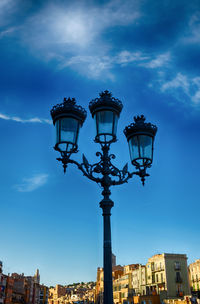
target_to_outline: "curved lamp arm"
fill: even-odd
[[[92,173],[92,170],[91,170],[94,165],[90,165],[88,162],[88,168],[85,168],[85,164],[83,163],[81,163],[81,164],[74,160],[69,158],[70,157],[63,157],[61,158],[57,158],[57,160],[62,162],[63,164],[64,172],[65,174],[67,166],[69,163],[74,164],[75,164],[79,170],[81,170],[84,176],[85,176],[91,180],[96,181],[94,182],[100,183],[102,179],[94,177]]]

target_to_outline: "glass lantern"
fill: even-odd
[[[53,108],[51,111],[51,115],[53,120],[53,122],[56,128],[56,137],[55,150],[70,156],[71,153],[77,152],[78,144],[78,137],[80,128],[83,124],[86,118],[86,111],[82,107],[75,104],[75,100],[73,97],[72,99],[68,98],[67,100],[65,97],[63,103],[55,106]]]
[[[99,94],[101,98],[97,98],[91,101],[89,105],[89,108],[93,118],[95,119],[96,131],[96,135],[95,140],[96,142],[104,144],[109,143],[116,141],[117,125],[120,114],[123,107],[121,101],[115,98],[113,98],[111,93],[106,90],[106,91],[103,92]]]
[[[156,126],[150,123],[145,123],[145,118],[142,114],[141,116],[135,117],[134,118],[135,123],[133,123],[125,128],[124,132],[128,142],[130,154],[131,161],[133,165],[139,168],[143,169],[151,166],[153,159],[153,152],[154,138],[156,134],[157,130]]]
[[[78,135],[79,133],[80,123],[77,119],[70,117],[64,117],[66,118],[62,118],[58,119],[55,123],[56,131],[56,144],[55,144],[58,150],[62,152],[69,152],[73,150],[73,149],[77,149]]]

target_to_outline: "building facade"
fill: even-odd
[[[3,304],[5,300],[6,286],[6,277],[3,273],[3,264],[0,260],[0,304]]]
[[[189,279],[188,275],[187,266],[187,256],[184,254],[174,254],[164,253],[155,255],[149,259],[146,268],[147,283],[146,286],[146,294],[151,294],[153,295],[160,294],[162,299],[166,299],[182,297],[186,295],[190,295]]]
[[[189,277],[190,285],[192,291],[199,292],[200,290],[200,259],[197,260],[193,263],[190,264],[188,268],[189,273]]]

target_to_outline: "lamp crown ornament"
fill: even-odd
[[[134,116],[134,119],[135,123],[145,123],[143,122],[147,119],[144,117],[144,115],[139,116],[138,114],[138,116]]]
[[[67,97],[69,98],[64,97],[63,102],[65,105],[75,105],[76,101],[75,103],[75,98],[73,98]]]
[[[86,118],[87,114],[86,110],[81,106],[76,104],[75,98],[73,98],[67,97],[69,98],[64,98],[63,103],[55,105],[50,112],[53,120],[54,125],[56,121],[56,120],[63,117],[63,118],[69,116],[67,117],[73,116],[71,117],[75,116],[78,119],[80,120],[81,124],[82,125]]]
[[[157,126],[153,124],[145,122],[146,119],[144,115],[140,115],[142,116],[135,116],[134,119],[134,123],[132,123],[129,125],[124,129],[124,133],[128,140],[133,134],[144,134],[149,135],[153,137],[155,137],[157,130]]]
[[[105,98],[111,98],[112,97],[112,93],[107,90],[104,91],[100,93],[99,94],[100,97]]]
[[[102,91],[104,92],[99,93],[100,98],[96,98],[90,101],[89,106],[90,111],[93,117],[96,112],[102,110],[104,107],[104,110],[112,110],[116,112],[117,112],[118,116],[119,116],[122,110],[123,106],[122,102],[118,99],[113,97],[111,92],[108,91],[108,90]]]

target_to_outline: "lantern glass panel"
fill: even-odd
[[[152,162],[152,151],[153,139],[151,136],[145,135],[138,135],[131,137],[129,140],[129,145],[130,155],[132,163],[134,162],[140,165],[140,166],[144,166]]]
[[[97,134],[98,137],[101,142],[108,142],[112,140],[116,135],[117,129],[118,118],[115,112],[113,112],[108,110],[106,111],[100,111],[95,114],[95,118]]]
[[[139,138],[140,154],[142,158],[147,158],[152,160],[152,137],[151,137],[147,135],[140,135],[138,136]]]
[[[70,117],[66,117],[56,121],[56,143],[61,151],[64,151],[69,152],[77,144],[79,129],[79,122],[77,119]]]
[[[135,159],[139,158],[139,151],[138,144],[138,140],[137,136],[134,136],[130,138],[128,144],[129,142],[129,148],[131,161],[133,161]]]

